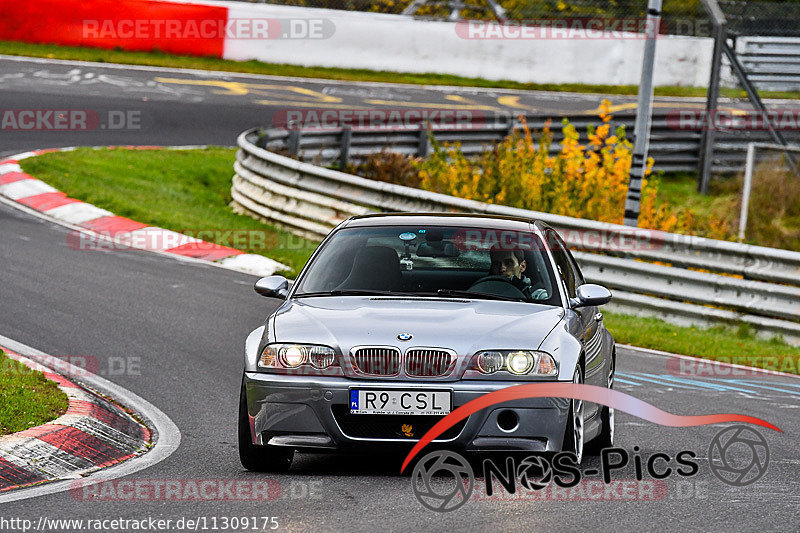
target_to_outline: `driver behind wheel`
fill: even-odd
[[[519,249],[500,249],[497,245],[490,250],[491,264],[489,274],[508,278],[512,285],[518,288],[528,299],[539,299],[547,297],[547,292],[543,289],[532,290],[531,280],[524,275],[527,266],[523,250]]]

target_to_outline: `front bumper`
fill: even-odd
[[[401,446],[416,443],[431,426],[442,418],[416,415],[349,415],[349,392],[351,388],[372,388],[406,390],[452,390],[453,409],[487,393],[522,383],[505,381],[405,382],[386,380],[357,380],[335,377],[290,376],[246,371],[244,378],[246,402],[254,444],[284,446],[318,451],[356,449]],[[515,450],[526,451],[560,451],[568,416],[569,400],[560,398],[529,398],[496,405],[477,412],[436,439],[434,443],[471,451]],[[514,414],[518,422],[514,428],[507,423],[508,419],[514,420]],[[501,428],[497,418],[502,413],[505,430]],[[401,431],[403,425],[411,425],[411,431]]]

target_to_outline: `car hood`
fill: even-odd
[[[353,346],[366,345],[396,346],[402,349],[415,346],[452,348],[460,356],[469,355],[483,349],[537,349],[547,335],[564,315],[564,309],[531,303],[433,298],[411,298],[346,296],[342,297],[312,297],[293,299],[285,303],[274,315],[274,339],[279,342],[311,343],[328,345],[339,349],[346,354]],[[398,334],[409,334],[413,337],[407,341],[398,340]]]

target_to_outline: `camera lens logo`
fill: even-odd
[[[419,502],[428,509],[439,512],[449,512],[458,509],[468,501],[473,491],[474,485],[474,474],[470,465],[463,457],[453,452],[441,450],[431,452],[418,461],[412,472],[412,489]]]
[[[517,468],[517,476],[521,485],[529,490],[541,490],[547,487],[552,480],[553,474],[550,463],[540,456],[529,456],[520,463]]]
[[[709,461],[712,472],[724,483],[734,486],[744,486],[752,484],[765,474],[769,463],[769,449],[765,438],[757,431],[747,426],[737,425],[721,430],[713,439],[709,448]]]

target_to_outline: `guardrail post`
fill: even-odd
[[[425,123],[421,123],[420,125],[418,146],[417,155],[422,158],[427,157],[430,152],[430,144],[428,136],[429,131]]]
[[[342,171],[345,169],[349,159],[349,154],[351,142],[352,129],[348,127],[344,127],[341,132],[340,150],[339,167]]]
[[[749,143],[747,149],[745,172],[742,196],[738,236],[739,241],[744,241],[747,223],[753,174],[753,169],[755,162],[755,155],[756,143]]]
[[[624,212],[624,224],[628,226],[637,227],[640,212],[641,188],[647,163],[647,158],[651,125],[651,112],[653,96],[653,77],[656,42],[661,14],[662,0],[648,0],[646,24],[647,38],[645,42],[640,82],[638,93],[636,118],[634,130],[634,141],[628,188]]]
[[[292,156],[296,156],[299,152],[301,135],[301,130],[297,129],[291,129],[289,133],[287,144],[287,149],[288,153]]]

